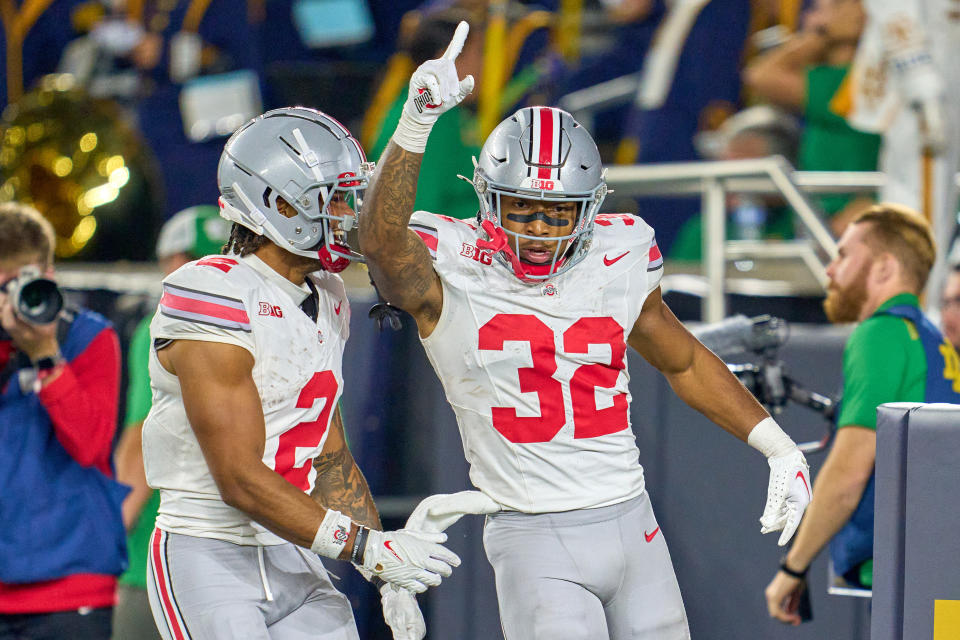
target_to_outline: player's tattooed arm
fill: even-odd
[[[409,312],[417,321],[422,335],[428,335],[436,324],[442,307],[442,289],[439,278],[434,270],[429,252],[423,242],[408,226],[413,211],[422,154],[410,152],[391,141],[382,155],[364,201],[359,230],[360,244],[373,278],[384,297],[392,304]]]
[[[322,452],[314,461],[317,476],[312,497],[324,507],[336,509],[349,516],[353,521],[373,529],[382,530],[378,512],[366,481],[346,443],[340,410],[338,406],[334,413],[329,433]]]

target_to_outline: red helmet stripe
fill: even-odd
[[[653,271],[659,268],[663,265],[663,258],[655,239],[653,239],[648,256],[648,266],[647,271]]]
[[[547,107],[543,107],[536,111],[536,120],[539,124],[539,144],[538,163],[541,165],[551,165],[555,164],[554,158],[555,156],[554,145],[556,127],[554,121],[555,111]],[[538,170],[538,178],[550,180],[552,172],[550,168],[541,166]]]

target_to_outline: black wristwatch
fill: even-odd
[[[785,555],[781,560],[780,565],[780,570],[790,576],[799,579],[805,579],[808,571],[809,570],[809,566],[805,568],[801,571],[797,571],[791,568],[787,564],[787,559]]]
[[[38,374],[48,372],[64,362],[64,357],[60,353],[50,356],[46,356],[32,362],[34,368]]]

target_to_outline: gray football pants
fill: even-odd
[[[495,571],[501,621],[505,640],[686,640],[690,637],[681,595],[664,537],[655,519],[647,493],[615,506],[556,513],[536,514],[504,512],[488,515],[483,537],[486,554]]]
[[[318,557],[292,544],[262,547],[236,545],[225,541],[168,533],[156,529],[151,540],[147,590],[155,623],[165,640],[316,640],[359,640],[351,606],[347,598],[333,587],[326,571]]]

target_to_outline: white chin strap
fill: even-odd
[[[220,199],[221,211],[221,216],[231,221],[251,229],[251,230],[260,235],[264,234],[265,227],[268,223],[265,215],[259,209],[256,205],[245,193],[237,182],[233,182],[231,187],[234,192],[246,207],[247,211],[243,211],[231,205],[222,198]]]

